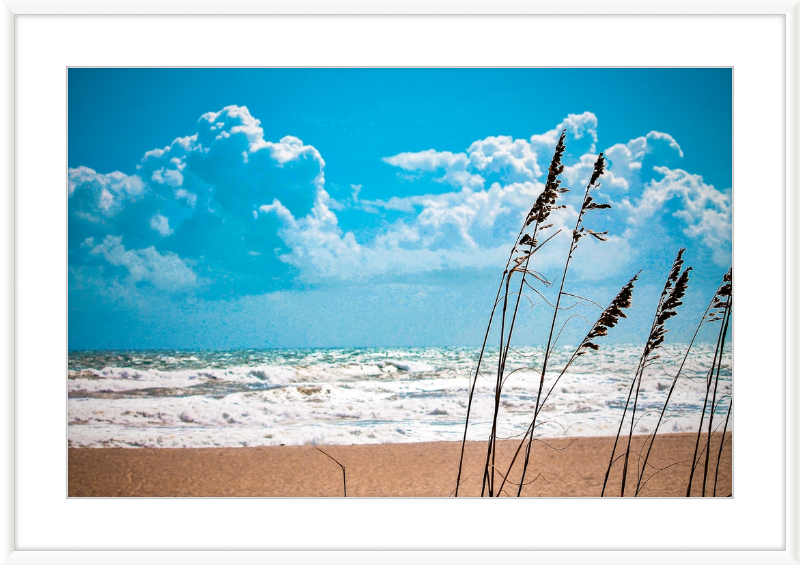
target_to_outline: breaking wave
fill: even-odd
[[[190,447],[376,443],[461,440],[471,377],[478,354],[477,348],[384,348],[374,349],[94,352],[70,352],[68,373],[69,441],[71,446],[111,447]],[[580,358],[557,384],[542,414],[538,434],[548,437],[571,435],[614,435],[641,349],[635,346],[614,346]],[[530,421],[540,378],[536,370],[543,352],[535,348],[522,348],[509,358],[500,413],[500,437],[511,437],[524,432]],[[713,346],[696,344],[673,396],[662,432],[695,431],[705,392],[704,380],[713,354]],[[660,365],[652,367],[643,381],[640,397],[641,417],[636,433],[649,433],[684,351],[679,345],[666,348]],[[494,380],[491,363],[487,361],[477,382],[468,439],[486,439],[493,412]],[[718,413],[724,414],[731,389],[730,354],[726,352],[720,384]],[[558,350],[551,363],[564,366],[571,349]]]

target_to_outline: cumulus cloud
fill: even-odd
[[[198,133],[176,139],[169,146],[146,153],[138,167],[139,173],[143,178],[151,178],[164,197],[183,201],[190,206],[201,200],[213,211],[223,207],[226,212],[235,215],[250,214],[270,196],[279,198],[296,212],[305,215],[312,208],[316,191],[324,186],[324,161],[317,149],[292,136],[286,136],[276,142],[265,140],[261,122],[250,114],[246,107],[229,106],[218,112],[210,112],[203,115],[198,122]],[[163,192],[167,187],[173,189],[167,195]]]
[[[570,114],[554,128],[545,133],[532,135],[530,139],[531,146],[534,150],[545,155],[548,160],[552,152],[562,131],[567,129],[567,149],[571,154],[579,156],[586,153],[595,153],[598,140],[597,132],[598,122],[596,115],[591,112],[585,112],[581,114]]]
[[[283,226],[279,232],[292,251],[280,257],[298,268],[310,279],[329,277],[356,279],[377,275],[405,275],[445,269],[481,268],[502,266],[507,258],[510,244],[514,241],[525,215],[543,186],[536,183],[515,183],[508,185],[494,183],[489,189],[476,191],[468,189],[441,194],[394,198],[388,202],[370,202],[371,205],[407,212],[409,216],[395,221],[370,241],[359,243],[352,232],[342,231],[336,216],[322,199],[308,217],[297,219],[278,201],[261,207],[259,212],[276,214]],[[559,248],[568,240],[566,222],[574,222],[578,213],[569,205],[562,213],[554,216],[554,232],[561,228],[564,232],[540,257],[540,265],[551,264],[556,255],[550,249]]]
[[[107,174],[99,174],[87,167],[80,167],[68,170],[68,196],[72,208],[79,208],[84,219],[93,222],[100,222],[115,215],[128,203],[134,201],[142,196],[145,191],[145,183],[136,175],[129,176],[119,172],[114,172]]]
[[[577,147],[571,158],[565,159],[564,182],[573,188],[573,193],[562,198],[568,208],[551,217],[568,234],[577,215],[575,210],[597,158],[597,118],[593,113],[572,114],[550,131],[522,140],[500,135],[476,141],[463,153],[431,150],[396,155],[383,160],[405,171],[431,173],[437,181],[454,186],[451,192],[375,200],[361,200],[356,203],[363,211],[380,214],[382,210],[402,213],[402,217],[371,239],[361,241],[339,226],[335,213],[321,205],[306,219],[297,219],[275,204],[261,209],[276,212],[283,220],[281,234],[292,252],[281,257],[311,276],[358,277],[379,272],[410,273],[437,269],[496,266],[502,265],[526,212],[542,188],[541,179],[561,130],[568,128],[567,147]],[[648,174],[641,168],[646,156],[657,159],[671,155],[684,156],[678,142],[667,133],[652,131],[646,135],[607,149],[608,165],[598,196],[607,198],[619,192],[641,197],[635,206],[627,198],[597,220],[604,227],[618,227],[619,233],[600,245],[584,244],[594,252],[591,268],[577,270],[587,276],[602,277],[615,273],[637,255],[630,238],[641,240],[649,234],[636,232],[643,227],[640,218],[661,213],[671,196],[683,194],[685,208],[672,214],[686,223],[683,234],[708,246],[716,262],[723,263],[730,257],[730,213],[725,208],[726,196],[712,187],[689,187],[686,179],[648,183],[645,193],[638,195]],[[539,259],[545,266],[569,240],[562,234]],[[485,188],[491,174],[500,180]]]
[[[264,213],[274,212],[283,222],[283,228],[278,232],[291,249],[291,253],[282,255],[281,259],[311,273],[317,273],[322,275],[347,278],[358,265],[361,248],[351,232],[345,233],[338,227],[338,220],[335,214],[329,209],[326,194],[321,196],[311,213],[305,217],[298,220],[292,214],[290,210],[277,200],[267,205],[261,206],[260,211]]]
[[[387,163],[406,171],[432,174],[435,181],[461,188],[480,190],[489,182],[494,179],[502,183],[517,183],[532,182],[541,178],[549,163],[553,150],[562,130],[567,129],[567,147],[575,146],[579,151],[578,155],[594,152],[597,139],[597,117],[588,111],[582,114],[571,114],[555,128],[543,134],[534,135],[529,139],[515,139],[510,136],[492,136],[473,142],[466,151],[457,153],[431,149],[419,152],[406,152],[382,159]]]
[[[502,180],[509,182],[521,182],[532,181],[542,176],[542,171],[538,163],[537,153],[533,150],[529,141],[519,139],[515,140],[509,136],[499,136],[497,137],[490,137],[474,142],[469,148],[468,153],[471,167],[483,175],[498,174]]]
[[[122,243],[122,237],[108,236],[101,243],[95,244],[92,238],[87,239],[82,246],[88,248],[91,255],[102,256],[108,264],[125,268],[128,272],[127,281],[132,284],[143,282],[148,282],[158,289],[164,291],[172,292],[184,290],[193,286],[197,283],[197,277],[190,267],[176,254],[170,252],[160,253],[152,246],[142,249],[134,249],[126,250]]]
[[[259,206],[276,198],[300,217],[308,216],[324,189],[324,161],[316,148],[291,135],[275,141],[266,140],[260,123],[245,107],[229,106],[217,112],[209,112],[199,118],[196,133],[175,139],[170,145],[146,152],[132,176],[117,172],[101,174],[85,167],[68,170],[69,249],[78,249],[87,238],[102,242],[107,236],[122,237],[136,248],[136,258],[157,260],[153,253],[172,259],[191,260],[210,276],[211,281],[240,292],[257,292],[263,280],[272,281],[275,276],[257,278],[255,274],[286,263],[276,260],[274,249],[285,247],[273,224],[269,231],[256,221]],[[77,253],[71,257],[71,267],[79,271],[84,255]],[[131,276],[127,280],[148,280]],[[276,275],[285,272],[278,267]]]
[[[117,172],[101,174],[84,167],[69,170],[70,268],[76,272],[105,262],[115,285],[150,286],[165,293],[215,287],[230,295],[255,294],[291,285],[296,276],[310,281],[363,279],[378,276],[402,276],[439,270],[473,268],[502,268],[525,216],[543,187],[542,182],[561,130],[568,129],[563,180],[573,190],[560,198],[567,207],[553,214],[554,231],[563,230],[538,256],[540,267],[555,266],[569,241],[584,187],[597,157],[598,121],[593,113],[571,114],[551,130],[522,140],[500,135],[476,140],[461,152],[454,148],[400,153],[382,160],[407,175],[405,183],[424,175],[442,184],[439,193],[408,196],[387,190],[382,199],[364,199],[358,172],[343,182],[352,192],[336,202],[325,188],[325,162],[316,148],[291,135],[274,142],[266,139],[260,122],[245,107],[230,106],[201,116],[195,132],[145,154],[132,176]],[[676,140],[666,133],[653,132],[606,149],[609,164],[598,195],[615,206],[592,217],[592,228],[612,231],[608,242],[583,244],[580,251],[594,267],[576,271],[586,277],[604,277],[622,269],[636,254],[633,238],[649,237],[649,222],[665,222],[667,232],[679,225],[676,236],[705,245],[719,264],[729,260],[731,240],[730,194],[703,183],[702,178],[664,163],[683,154]],[[358,229],[368,213],[377,226],[368,230]]]
[[[151,228],[155,230],[163,236],[171,235],[175,231],[170,228],[168,218],[160,214],[157,214],[151,218],[150,224]]]
[[[390,157],[384,158],[384,162],[407,171],[439,172],[441,174],[435,180],[457,186],[481,187],[485,181],[482,176],[468,172],[470,165],[468,154],[462,153],[453,153],[448,151],[440,152],[431,149],[425,151],[412,153],[406,152]]]
[[[665,167],[655,167],[655,171],[664,177],[659,180],[653,180],[647,184],[640,198],[633,202],[626,199],[622,203],[622,208],[629,213],[628,221],[632,226],[641,227],[672,199],[679,199],[680,207],[671,214],[685,223],[684,234],[694,239],[698,239],[712,250],[715,262],[723,265],[730,262],[731,257],[732,225],[731,191],[722,192],[703,182],[703,178],[679,169],[675,171]]]
[[[157,170],[153,172],[151,179],[157,183],[164,184],[174,187],[180,187],[183,183],[183,176],[177,167],[185,166],[183,163],[176,159],[174,163],[176,165],[176,169],[171,169],[167,170],[163,168]]]
[[[609,162],[609,169],[614,175],[614,185],[626,191],[630,189],[632,180],[638,181],[645,157],[654,154],[660,154],[662,160],[666,159],[671,153],[683,158],[683,152],[676,140],[668,134],[651,130],[647,135],[633,139],[625,144],[616,144],[606,150],[605,155]]]
[[[495,175],[503,182],[531,182],[542,176],[542,170],[539,164],[537,154],[533,149],[529,141],[508,136],[491,136],[484,139],[473,142],[465,152],[436,151],[432,149],[413,153],[407,152],[384,158],[384,162],[407,171],[419,171],[437,174],[435,180],[455,186],[476,189],[482,188],[490,176]]]

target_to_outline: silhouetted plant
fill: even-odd
[[[663,343],[667,332],[665,325],[666,321],[677,315],[676,308],[682,305],[682,299],[688,287],[688,278],[691,267],[681,271],[684,262],[682,256],[686,249],[680,249],[665,283],[656,311],[648,338],[635,373],[621,418],[620,423],[605,476],[601,496],[604,496],[611,469],[615,460],[614,456],[634,388],[636,392],[632,409],[630,429],[624,459],[621,493],[624,497],[631,443],[635,422],[635,417],[643,374],[647,367],[661,356],[656,353]]]
[[[711,367],[707,375],[706,384],[706,393],[697,434],[696,444],[687,487],[687,497],[691,495],[693,478],[697,463],[697,457],[703,423],[708,402],[708,398],[713,386],[713,391],[707,436],[707,443],[705,447],[706,456],[704,470],[702,496],[705,496],[705,491],[709,460],[710,443],[712,433],[713,415],[715,410],[716,394],[724,349],[724,344],[727,333],[729,320],[732,310],[732,268],[724,277],[723,282],[712,301],[712,311],[709,315],[712,321],[721,321],[721,323]]]
[[[596,351],[600,347],[594,342],[598,339],[607,336],[608,330],[616,326],[620,318],[626,318],[624,310],[631,307],[634,284],[638,277],[638,272],[619,292],[612,301],[604,310],[576,349],[551,386],[546,396],[537,406],[533,419],[515,452],[505,476],[508,477],[523,446],[528,439],[522,477],[519,482],[517,496],[521,494],[526,469],[529,461],[530,447],[535,429],[537,417],[545,405],[551,394],[560,380],[575,360],[589,351]],[[505,477],[499,491],[501,491],[506,481]]]
[[[511,275],[523,265],[522,274],[523,281],[531,256],[558,233],[553,234],[540,246],[537,237],[539,232],[551,228],[553,224],[545,224],[552,211],[564,207],[556,204],[558,196],[569,190],[560,186],[561,181],[557,179],[564,169],[561,159],[566,148],[564,141],[567,130],[563,130],[560,136],[548,170],[548,176],[543,190],[528,213],[512,248],[503,273],[487,326],[470,389],[455,492],[457,497],[463,468],[464,452],[475,388],[480,372],[490,332],[503,288],[506,287],[506,292],[503,297],[501,336],[504,334],[506,313],[508,305],[508,291]],[[504,366],[502,338],[501,338],[499,366]],[[499,396],[501,385],[498,378],[497,392]],[[533,232],[527,231],[533,223]],[[518,305],[521,292],[516,296]],[[490,438],[490,450],[493,445]]]
[[[703,325],[716,321],[721,320],[721,296],[725,296],[726,288],[730,286],[730,279],[731,271],[729,270],[709,303],[700,320],[697,326],[679,367],[674,377],[661,411],[656,425],[651,435],[647,450],[643,460],[637,483],[636,494],[637,496],[643,486],[642,482],[647,466],[650,454],[671,398],[696,339],[699,332]]]

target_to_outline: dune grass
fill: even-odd
[[[559,196],[568,192],[559,179],[564,170],[562,159],[566,149],[564,129],[558,140],[543,189],[525,218],[511,250],[500,280],[475,369],[471,374],[462,442],[454,496],[458,496],[464,464],[464,453],[478,378],[482,377],[481,368],[487,360],[487,348],[493,329],[499,337],[492,401],[492,417],[483,471],[481,496],[495,497],[510,494],[504,489],[508,483],[516,486],[516,496],[522,495],[540,413],[563,376],[578,357],[599,349],[598,341],[625,316],[624,310],[631,306],[633,289],[640,273],[633,276],[600,315],[546,390],[547,375],[558,340],[573,315],[564,321],[559,315],[579,303],[603,308],[592,300],[566,291],[568,275],[581,239],[588,236],[606,242],[608,232],[594,231],[585,225],[587,212],[611,208],[609,204],[595,202],[593,195],[605,170],[605,157],[599,153],[587,184],[564,263],[557,292],[552,303],[543,293],[553,285],[543,273],[535,269],[536,253],[563,230],[553,232],[552,213],[567,206],[558,203]],[[689,287],[691,267],[683,268],[685,249],[680,249],[665,282],[627,397],[606,471],[600,496],[604,496],[615,463],[622,461],[621,496],[625,496],[631,457],[637,457],[633,495],[637,497],[648,481],[664,469],[656,469],[648,475],[650,455],[674,391],[701,326],[719,321],[721,325],[711,368],[707,374],[705,397],[687,489],[689,497],[695,471],[701,463],[698,454],[707,408],[709,412],[705,444],[699,454],[703,461],[703,497],[710,477],[710,450],[723,350],[730,318],[732,295],[731,270],[727,274],[701,319],[668,390],[655,427],[636,454],[631,451],[632,439],[636,429],[641,387],[647,371],[661,356],[668,331],[667,321],[676,316]],[[531,300],[529,295],[539,297],[552,310],[547,340],[540,366],[523,367],[539,374],[538,390],[531,408],[531,420],[505,472],[497,469],[497,443],[503,388],[508,378],[521,369],[506,370],[516,327],[519,321],[521,298]],[[714,493],[731,412],[730,402],[714,471]],[[524,448],[521,477],[517,483],[508,479]],[[624,452],[616,454],[626,420],[628,424]],[[561,306],[565,296],[575,300],[576,304],[567,307]]]

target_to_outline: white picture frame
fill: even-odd
[[[258,0],[180,0],[99,2],[88,0],[0,0],[0,70],[2,85],[0,92],[0,303],[0,403],[0,501],[0,559],[9,564],[36,563],[362,563],[388,562],[481,563],[545,562],[550,563],[800,563],[800,508],[798,504],[798,433],[800,429],[797,362],[798,332],[798,233],[800,180],[798,170],[798,121],[800,77],[797,54],[800,50],[800,0],[707,0],[692,2],[661,0],[636,2],[606,1],[504,0],[499,2],[438,0],[428,2],[331,0],[270,1]],[[21,472],[15,462],[15,448],[20,440],[15,415],[15,370],[21,359],[14,336],[21,319],[15,316],[15,285],[22,285],[14,270],[24,253],[15,237],[21,225],[15,225],[15,136],[26,133],[15,125],[15,79],[22,70],[15,49],[15,19],[19,16],[46,16],[70,26],[70,15],[152,15],[161,16],[198,14],[209,16],[244,14],[283,15],[425,15],[434,18],[441,14],[502,15],[616,15],[633,14],[670,17],[682,15],[729,15],[743,18],[771,14],[785,17],[785,50],[783,54],[785,67],[785,212],[784,271],[770,274],[785,278],[785,347],[785,492],[783,549],[732,550],[722,547],[701,550],[669,551],[671,544],[633,550],[593,550],[502,551],[487,545],[487,551],[461,551],[456,547],[425,547],[400,541],[390,547],[304,551],[300,545],[286,545],[276,551],[195,551],[186,547],[160,551],[130,551],[139,546],[108,547],[103,551],[18,548],[15,516],[21,511],[15,498],[15,473]],[[407,513],[415,501],[392,507]],[[369,511],[380,511],[380,501],[369,501]],[[107,58],[113,60],[114,46],[108,46]],[[157,504],[143,499],[140,504]],[[597,65],[595,58],[587,66]]]

